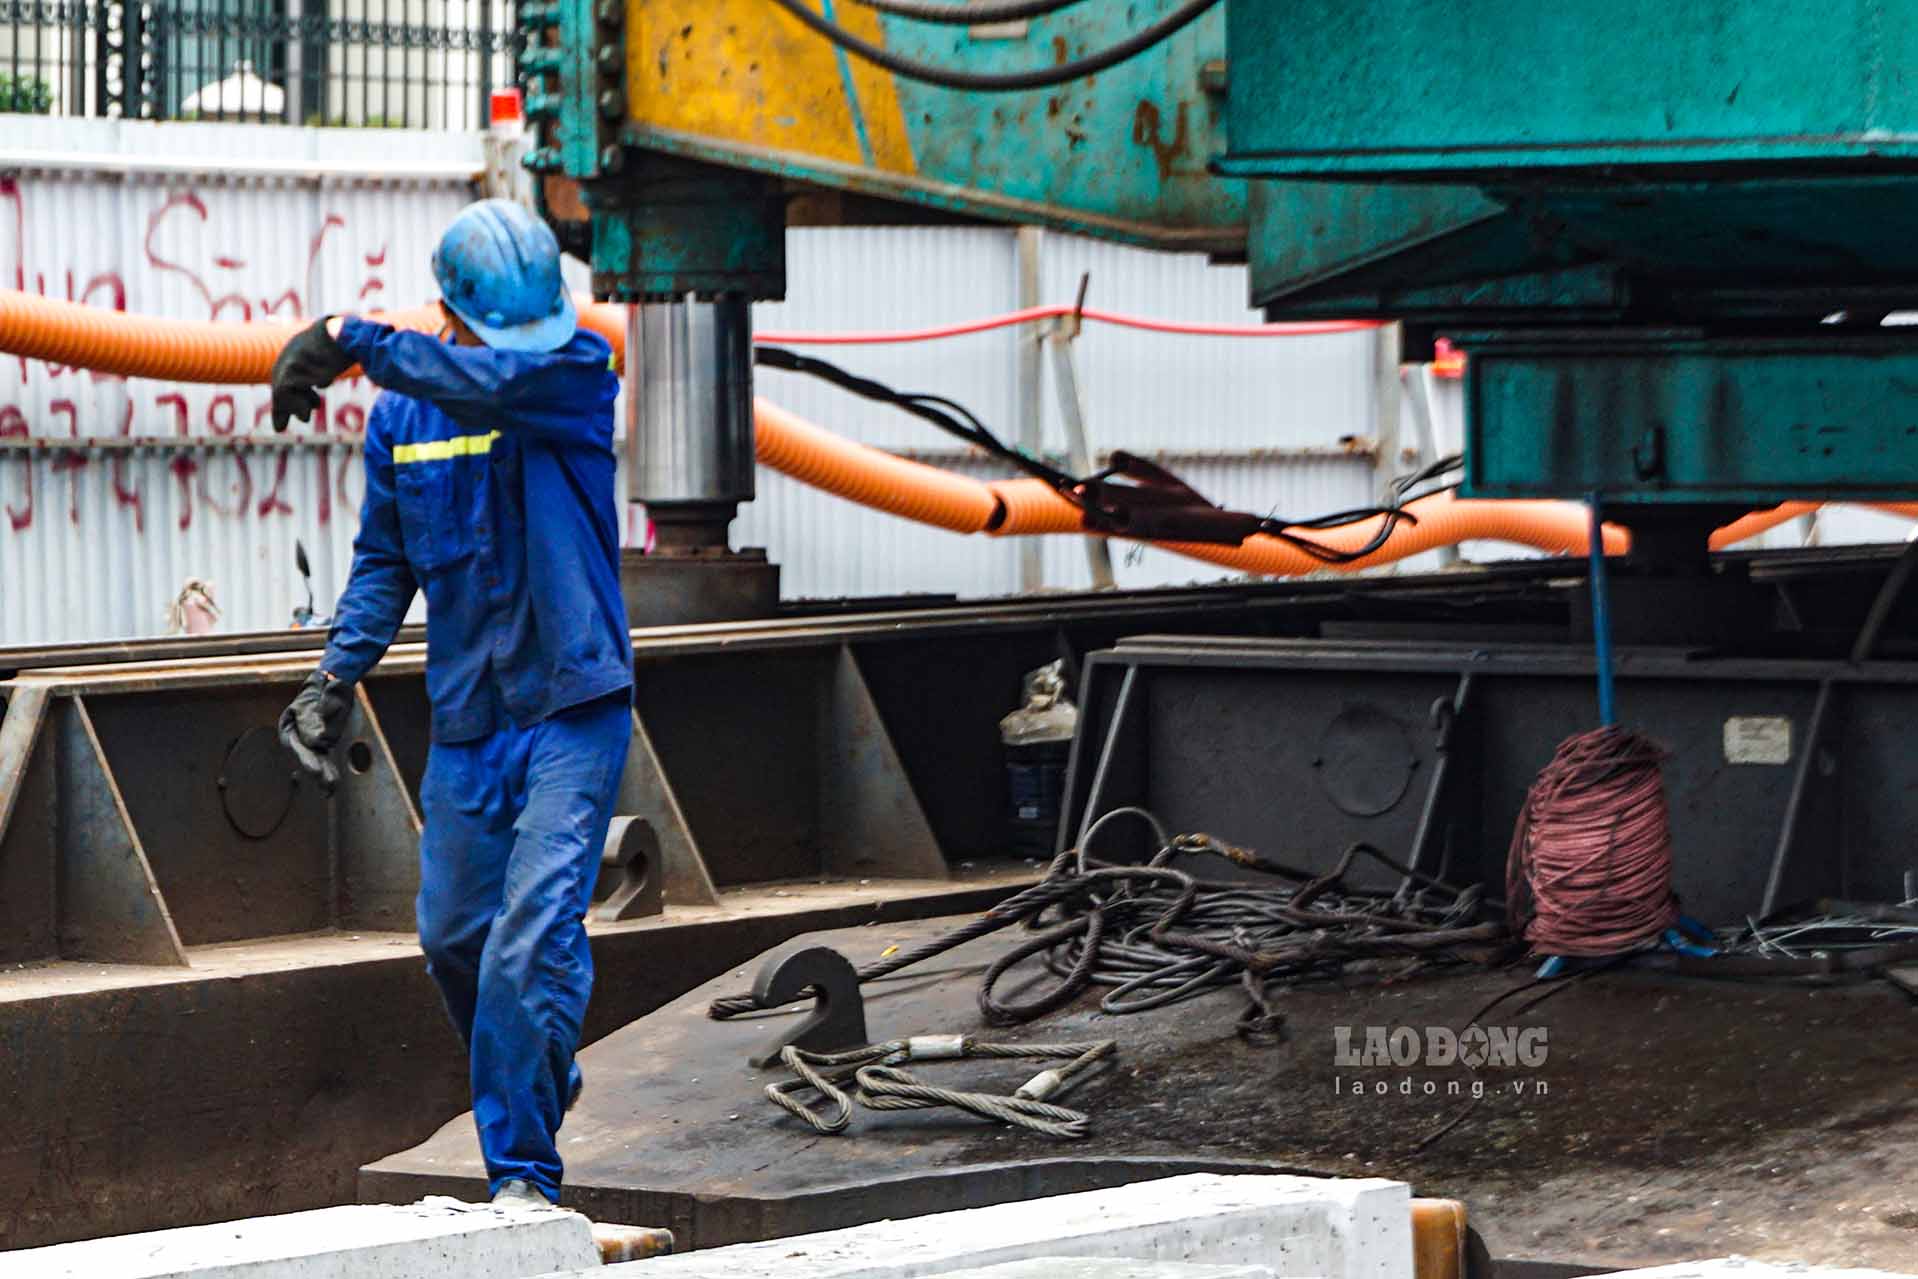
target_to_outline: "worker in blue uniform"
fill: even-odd
[[[631,652],[620,585],[612,439],[616,380],[605,339],[579,328],[552,231],[518,205],[494,199],[468,206],[448,228],[432,259],[448,330],[438,338],[359,318],[330,316],[294,337],[273,368],[274,427],[317,408],[320,389],[356,364],[382,390],[366,422],[365,493],[351,571],[321,661],[281,719],[281,739],[327,793],[338,778],[333,760],[358,684],[390,645],[418,590],[427,598],[427,691],[432,705],[432,743],[421,793],[424,818],[417,920],[428,968],[469,1051],[474,1116],[495,1202],[557,1202],[563,1169],[554,1138],[582,1083],[573,1060],[594,971],[583,924],[630,738]]]

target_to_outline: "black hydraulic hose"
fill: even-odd
[[[1104,497],[1087,493],[1123,469],[1110,467],[1082,480],[1004,443],[979,418],[957,402],[936,395],[900,391],[817,358],[773,346],[755,347],[755,362],[760,365],[819,378],[864,398],[892,405],[933,424],[1015,468],[1052,486],[1066,501],[1085,512],[1093,501],[1124,502],[1125,486],[1104,489]],[[1386,545],[1400,523],[1417,524],[1417,517],[1402,507],[1408,495],[1417,486],[1461,467],[1462,459],[1454,454],[1393,483],[1386,504],[1348,510],[1303,520],[1248,516],[1262,533],[1282,541],[1323,564],[1338,565],[1364,558]],[[1293,530],[1332,530],[1377,517],[1380,525],[1361,547],[1350,550],[1336,550]]]
[[[1879,639],[1893,610],[1905,592],[1918,564],[1918,540],[1913,540],[1906,545],[1872,602],[1849,656],[1850,663],[1858,664],[1872,659],[1876,651]]]
[[[957,4],[939,0],[854,0],[858,5],[884,14],[934,24],[969,25],[1011,21],[1043,16],[1081,2],[1081,0],[961,0]]]
[[[853,55],[909,79],[958,90],[986,92],[1026,91],[1051,87],[1100,72],[1129,59],[1178,32],[1218,4],[1221,0],[1191,0],[1149,27],[1100,52],[1078,60],[1021,72],[998,74],[971,73],[914,61],[900,56],[855,35],[807,7],[803,0],[772,0],[791,16]]]
[[[864,398],[892,405],[926,421],[1069,495],[1079,482],[1072,476],[1005,444],[965,407],[941,396],[900,391],[818,359],[770,346],[757,346],[753,352],[756,364],[819,378]]]

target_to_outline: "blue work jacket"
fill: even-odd
[[[338,341],[383,391],[368,418],[364,444],[365,493],[351,574],[337,609],[322,667],[341,680],[358,681],[386,650],[420,588],[427,598],[427,686],[435,741],[458,742],[484,737],[510,721],[525,728],[563,710],[631,688],[632,657],[619,576],[618,514],[614,490],[613,407],[618,388],[605,339],[584,329],[556,353],[532,354],[453,345],[425,335],[349,318]]]

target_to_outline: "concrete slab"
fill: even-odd
[[[1208,1264],[1203,1263],[1122,1261],[1101,1259],[1048,1257],[944,1273],[935,1279],[1277,1279],[1276,1272],[1262,1265]]]
[[[599,1256],[587,1219],[565,1210],[505,1210],[435,1199],[410,1206],[358,1205],[65,1244],[5,1254],[3,1268],[9,1279],[410,1279],[438,1275],[472,1279],[517,1279],[557,1268],[598,1267]]]
[[[908,1279],[1046,1256],[1265,1265],[1288,1279],[1413,1279],[1410,1191],[1403,1183],[1382,1180],[1200,1174],[1066,1195],[676,1255],[599,1272],[613,1279],[786,1279],[802,1270],[808,1279]],[[566,1279],[593,1279],[577,1272]]]

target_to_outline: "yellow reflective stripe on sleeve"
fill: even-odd
[[[455,437],[449,439],[397,445],[393,449],[393,460],[396,465],[444,460],[466,455],[481,455],[489,453],[500,432],[493,432]]]

